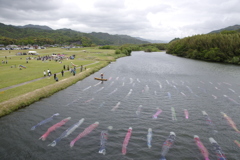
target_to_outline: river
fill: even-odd
[[[202,160],[204,159],[194,140],[194,135],[198,135],[201,141],[208,151],[210,159],[217,159],[209,138],[212,137],[218,142],[225,154],[228,160],[240,160],[240,148],[233,142],[236,140],[240,141],[240,134],[230,125],[221,112],[223,112],[236,123],[236,127],[240,129],[240,70],[239,66],[206,62],[177,57],[161,52],[148,53],[142,52],[133,52],[131,56],[122,58],[81,81],[55,94],[48,98],[43,99],[27,107],[5,116],[0,119],[0,159],[23,160],[29,159],[42,160],[76,160],[156,160],[160,158],[162,146],[170,132],[175,132],[176,136],[175,143],[166,156],[167,160]],[[47,146],[58,137],[66,130],[84,117],[84,122],[69,135],[58,142],[55,147]],[[112,126],[113,130],[110,130],[106,146],[106,155],[99,154],[100,138],[101,131],[106,130],[108,126]],[[78,140],[72,148],[69,145],[72,140],[87,127],[97,121],[99,122],[99,126],[86,136]],[[72,118],[64,125],[51,132],[45,141],[38,139],[46,132],[48,128],[67,117]],[[126,156],[122,154],[122,146],[124,139],[129,127],[132,127],[132,133],[127,148]],[[37,127],[35,130],[30,130],[33,126],[50,117],[57,112],[61,115],[54,117],[52,121]],[[147,134],[149,128],[152,128],[152,147],[149,149],[147,145]],[[94,77],[100,77],[100,73],[104,73],[104,78],[108,78],[108,81],[101,82],[94,80]],[[157,119],[152,118],[159,108],[162,110]],[[206,111],[212,123],[203,115],[202,111]],[[189,116],[188,120],[185,116],[184,109],[187,109]],[[176,118],[172,111],[173,107],[175,110]]]

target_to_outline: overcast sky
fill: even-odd
[[[210,31],[219,29],[238,24],[240,24],[240,0],[0,0],[0,22],[9,25],[25,25],[29,24],[42,25],[47,25],[53,29],[70,28],[70,29],[87,33],[94,32],[106,32],[110,34],[124,34],[136,37],[155,40],[163,40],[168,41],[177,37],[181,38],[198,34],[202,34],[209,33]]]

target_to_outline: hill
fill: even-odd
[[[141,40],[131,37],[127,35],[111,35],[107,33],[97,32],[93,32],[89,34],[92,35],[92,36],[105,41],[105,42],[109,42],[108,43],[113,45],[124,44],[142,44],[149,43],[149,42]]]
[[[0,44],[6,44],[4,45],[13,44],[21,44],[25,45],[30,44],[36,44],[40,45],[49,44],[78,44],[83,46],[102,45],[112,45],[135,44],[144,44],[149,42],[139,40],[135,38],[125,35],[111,35],[107,33],[95,33],[97,32],[89,33],[85,33],[68,29],[62,29],[54,30],[47,26],[32,25],[18,26],[6,25],[2,23],[0,23]]]
[[[139,37],[133,37],[140,40],[145,41],[152,43],[168,43],[168,42],[160,40],[154,40],[146,39]]]
[[[217,30],[212,31],[209,33],[220,33],[220,32],[225,30],[230,31],[235,31],[233,30],[240,31],[240,25],[233,25],[235,26],[231,26]]]
[[[53,29],[49,27],[44,25],[45,26],[37,25],[28,24],[28,25],[21,26],[17,26],[15,27],[22,28],[35,28],[47,30],[53,30]]]

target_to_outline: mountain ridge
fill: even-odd
[[[91,35],[99,39],[104,39],[105,41],[109,41],[109,42],[114,40],[114,39],[118,41],[126,41],[124,42],[129,43],[134,40],[134,43],[130,43],[133,44],[139,44],[140,42],[149,43],[150,43],[150,42],[139,40],[133,37],[126,35],[117,35],[119,34],[112,35],[108,33],[98,32],[91,32],[93,33],[88,33]]]
[[[21,26],[17,26],[15,27],[24,28],[37,28],[45,30],[54,30],[48,26],[44,25],[37,25],[29,24],[27,25]]]
[[[166,41],[158,40],[145,39],[143,38],[138,37],[134,37],[127,35],[112,34],[106,33],[107,34],[110,36],[120,36],[120,37],[129,39],[130,37],[130,39],[133,38],[149,43],[167,43]],[[50,26],[43,25],[39,25],[27,24],[29,25],[20,26],[16,26],[14,27],[23,28],[37,28],[45,30],[55,30],[49,27]],[[56,30],[71,30],[73,29],[66,28],[63,28],[59,29]],[[105,33],[103,32],[92,32],[88,34],[97,33]],[[77,31],[75,32],[79,32],[81,31]],[[74,29],[73,31],[75,31]]]
[[[221,29],[215,30],[214,30],[208,33],[220,33],[220,32],[225,30],[229,31],[240,30],[240,25],[236,24],[236,25],[226,27]]]
[[[14,43],[27,44],[40,43],[39,40],[42,43],[59,44],[71,44],[76,43],[80,45],[86,46],[99,45],[113,45],[134,44],[145,44],[150,42],[148,42],[139,40],[130,36],[124,35],[112,35],[107,33],[95,32],[89,33],[85,33],[78,31],[73,31],[75,30],[65,28],[61,29],[54,30],[47,26],[31,25],[20,26],[6,25],[2,23],[0,23],[0,44]],[[8,42],[4,42],[6,41],[4,37],[8,38]]]

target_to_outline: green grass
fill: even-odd
[[[28,93],[35,90],[52,84],[59,83],[54,80],[53,76],[49,77],[47,77],[44,79],[33,82],[20,86],[19,86],[15,88],[9,89],[5,91],[4,90],[2,94],[1,92],[0,102],[2,102],[18,96],[24,94]],[[101,62],[91,65],[89,65],[87,69],[88,72],[84,71],[80,73],[80,69],[77,73],[77,75],[80,74],[82,74],[82,77],[85,77],[86,75],[90,75],[88,70],[91,69],[95,72],[98,70],[98,66],[104,65],[105,67],[106,62]],[[57,76],[60,82],[61,81],[65,81],[72,77],[73,77],[72,73],[68,72],[65,72],[63,78],[61,74],[58,74]],[[97,69],[97,70],[95,69],[96,67]],[[81,77],[80,79],[82,79]],[[87,73],[89,74],[86,74]]]
[[[62,70],[64,65],[72,67],[71,62],[80,67],[80,65],[86,65],[87,69],[82,72],[77,67],[77,72],[74,77],[69,71],[64,71],[64,77],[60,74],[56,74],[59,80],[57,83],[53,78],[53,76],[49,77],[14,88],[10,89],[0,92],[0,117],[10,113],[13,111],[26,106],[38,100],[49,96],[69,86],[99,70],[118,58],[126,55],[120,54],[116,55],[114,50],[102,50],[95,48],[87,48],[73,49],[67,50],[59,48],[50,48],[48,49],[40,50],[36,50],[41,56],[48,55],[52,55],[52,53],[57,53],[65,54],[68,56],[75,54],[76,58],[73,60],[68,60],[64,59],[61,63],[53,61],[42,62],[34,59],[30,60],[26,64],[26,57],[29,57],[29,55],[24,55],[18,56],[14,55],[18,52],[24,52],[23,50],[17,51],[18,50],[5,51],[0,50],[0,61],[5,60],[5,56],[7,56],[8,64],[0,64],[0,88],[3,88],[22,83],[28,81],[43,77],[43,70],[50,69],[54,75],[54,73],[60,73]],[[26,69],[19,69],[18,67],[20,64],[26,66]]]
[[[50,48],[52,49],[41,50],[37,50],[40,54],[40,56],[51,55],[54,53],[58,54],[59,53],[64,54],[68,57],[74,54],[77,56],[74,60],[64,60],[60,63],[53,61],[46,61],[44,62],[40,60],[28,60],[28,63],[26,63],[26,58],[30,55],[24,55],[18,56],[14,55],[18,52],[28,52],[24,50],[11,50],[9,55],[9,51],[0,51],[0,61],[5,60],[5,56],[7,56],[8,64],[0,64],[0,71],[1,69],[0,78],[0,88],[2,88],[21,83],[42,77],[44,70],[50,69],[52,73],[59,73],[63,69],[63,65],[71,67],[73,67],[71,62],[76,65],[80,66],[81,65],[86,65],[92,63],[96,61],[112,61],[116,58],[113,57],[114,50],[99,50],[93,48],[87,49],[89,48],[83,48],[88,52],[83,52],[82,49],[76,49],[66,50],[59,48]],[[19,69],[18,65],[22,65],[26,67],[26,69]],[[38,56],[30,56],[33,58]]]

